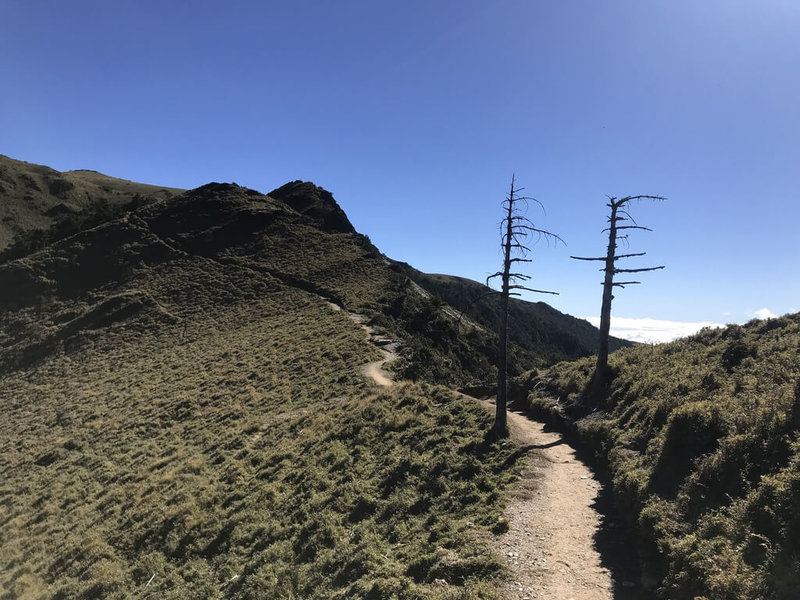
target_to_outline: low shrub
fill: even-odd
[[[582,395],[592,375],[591,359],[560,364],[539,373],[529,383],[528,405],[534,410],[566,423],[607,464],[612,479],[615,500],[637,543],[645,583],[658,597],[673,600],[768,600],[796,599],[800,583],[800,478],[798,474],[800,454],[800,314],[704,332],[669,344],[621,349],[610,358],[614,374],[602,411],[586,417]]]

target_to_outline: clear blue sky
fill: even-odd
[[[614,315],[632,318],[742,322],[764,307],[777,314],[800,309],[798,224],[800,220],[800,3],[794,0],[552,1],[537,0],[453,1],[366,0],[175,2],[140,0],[4,0],[0,22],[0,153],[63,170],[89,168],[126,179],[190,188],[212,180],[236,182],[266,192],[293,178],[310,180],[332,191],[357,228],[389,255],[429,272],[445,272],[481,280],[499,268],[498,229],[500,206],[512,173],[548,210],[528,215],[568,241],[567,249],[537,246],[529,271],[536,287],[561,291],[561,296],[540,298],[573,315],[590,316],[600,312],[599,265],[570,261],[568,254],[602,255],[606,195],[662,194],[667,202],[634,206],[636,217],[655,231],[633,236],[631,251],[648,251],[647,259],[628,267],[666,264],[666,270],[643,275],[645,284],[618,292]]]

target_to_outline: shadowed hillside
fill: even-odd
[[[586,321],[560,312],[543,302],[534,303],[511,298],[509,313],[509,340],[533,354],[528,364],[544,364],[596,354],[598,346],[598,330]],[[407,265],[403,265],[404,270],[418,283],[428,291],[439,296],[446,303],[487,328],[494,328],[500,318],[500,308],[499,295],[490,293],[491,289],[480,283],[464,278],[441,274],[430,274],[422,273]],[[610,342],[611,352],[623,347],[633,346],[633,342],[611,337]]]
[[[614,375],[600,411],[582,419],[582,393],[587,389],[594,365],[586,359],[529,374],[529,405],[537,412],[565,421],[610,467],[616,501],[639,541],[638,553],[644,561],[646,583],[658,589],[658,597],[673,600],[796,599],[800,585],[800,313],[702,333],[667,344],[623,349],[609,360]]]

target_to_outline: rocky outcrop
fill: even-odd
[[[299,213],[311,218],[321,230],[332,233],[356,233],[355,229],[330,192],[309,182],[297,180],[286,184],[270,192],[269,196],[284,203]]]

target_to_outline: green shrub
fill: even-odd
[[[64,198],[75,187],[73,183],[65,179],[59,178],[49,180],[48,185],[48,189],[51,194],[60,198]]]
[[[611,472],[615,501],[637,542],[645,583],[661,598],[672,600],[740,600],[789,600],[800,586],[800,475],[800,314],[716,330],[704,330],[695,336],[664,345],[619,350],[610,357],[615,374],[603,405],[606,412],[581,418],[580,392],[591,378],[591,360],[557,364],[530,383],[529,406],[578,420],[571,425],[582,440],[604,458]]]

